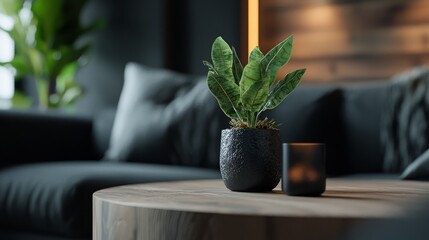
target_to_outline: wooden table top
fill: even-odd
[[[295,197],[285,195],[281,190],[279,185],[273,192],[261,193],[232,192],[226,188],[221,180],[209,180],[187,181],[154,183],[146,184],[128,185],[101,190],[94,193],[94,199],[109,203],[131,207],[206,213],[241,215],[283,217],[358,218],[385,218],[399,216],[406,213],[411,207],[416,205],[424,198],[429,196],[429,183],[425,182],[393,180],[361,180],[339,179],[328,179],[326,191],[321,197]]]

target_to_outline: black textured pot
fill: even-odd
[[[278,130],[256,129],[226,129],[222,131],[221,138],[220,161],[220,169],[223,180],[227,188],[233,191],[259,192],[270,191],[279,183],[281,175],[281,162],[280,158],[281,146],[280,134]]]

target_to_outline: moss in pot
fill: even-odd
[[[221,109],[230,119],[231,128],[222,130],[221,136],[220,165],[221,174],[226,187],[233,191],[259,192],[270,191],[279,183],[281,175],[281,146],[280,133],[274,120],[260,119],[260,114],[265,111],[277,107],[298,84],[306,69],[301,69],[290,72],[282,80],[276,81],[278,71],[289,61],[292,52],[293,36],[289,36],[272,49],[265,55],[256,47],[250,52],[248,64],[243,68],[235,50],[231,47],[219,36],[214,42],[211,53],[212,63],[203,62],[208,68],[208,76],[207,81],[209,89],[217,100]]]

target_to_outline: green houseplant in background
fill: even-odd
[[[222,130],[220,160],[220,170],[226,187],[235,191],[271,191],[278,183],[281,175],[280,148],[281,143],[279,131],[274,120],[260,119],[260,114],[266,110],[275,108],[296,88],[306,69],[301,69],[290,72],[282,80],[276,81],[278,72],[290,59],[292,53],[293,35],[278,44],[265,55],[256,47],[251,51],[247,65],[243,67],[235,51],[220,36],[214,41],[211,53],[212,63],[204,62],[208,69],[208,76],[207,81],[209,89],[217,100],[222,111],[231,119],[230,123],[233,128]]]
[[[80,22],[80,15],[87,0],[0,0],[0,12],[13,20],[13,27],[9,29],[1,29],[9,34],[15,44],[15,56],[12,61],[0,63],[2,65],[14,69],[16,79],[29,78],[36,82],[38,97],[32,101],[37,102],[40,108],[50,108],[67,107],[74,103],[83,92],[82,88],[75,82],[75,76],[79,66],[79,60],[89,49],[89,45],[83,45],[78,43],[82,36],[94,30],[100,26],[100,20],[88,26],[82,26]]]

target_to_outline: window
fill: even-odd
[[[4,66],[0,66],[0,108],[6,108],[10,107],[10,100],[14,94],[14,77],[12,71]],[[7,62],[12,60],[14,56],[14,43],[7,33],[0,29],[0,62]],[[0,14],[0,25],[1,29],[10,30],[13,26],[13,21],[7,15]]]

